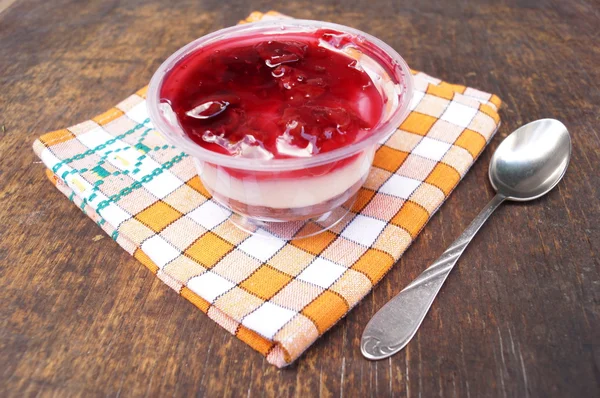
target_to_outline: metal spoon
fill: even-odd
[[[372,360],[387,358],[404,348],[414,336],[446,278],[469,243],[483,224],[498,206],[506,200],[527,201],[538,198],[550,191],[561,180],[568,166],[571,154],[571,139],[566,127],[559,121],[552,119],[541,119],[522,126],[511,134],[501,143],[492,157],[489,169],[489,176],[491,183],[497,194],[477,216],[456,241],[428,268],[403,290],[377,312],[367,325],[362,335],[361,350],[365,357]]]

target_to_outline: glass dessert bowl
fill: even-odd
[[[389,137],[406,116],[413,90],[410,70],[398,53],[377,38],[352,28],[327,22],[291,19],[266,21],[227,28],[200,38],[177,51],[162,64],[152,78],[147,95],[147,103],[152,123],[168,142],[189,154],[193,159],[202,183],[218,202],[232,211],[231,222],[251,233],[262,227],[282,238],[309,236],[331,227],[346,215],[368,175],[378,144]],[[310,219],[317,226],[299,234],[298,229]]]

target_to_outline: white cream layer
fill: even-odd
[[[343,193],[359,181],[370,169],[372,158],[366,150],[350,163],[321,176],[276,179],[272,180],[257,180],[251,176],[241,179],[230,175],[223,169],[195,160],[199,175],[206,188],[228,198],[253,206],[261,206],[282,209],[298,208],[316,205],[331,199]]]

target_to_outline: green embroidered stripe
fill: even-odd
[[[55,173],[64,165],[68,164],[75,160],[80,160],[86,157],[106,148],[106,146],[114,144],[118,140],[120,140],[133,133],[143,127],[150,122],[150,118],[146,118],[142,123],[135,126],[131,129],[122,134],[117,136],[112,139],[108,140],[104,143],[97,146],[93,149],[89,149],[82,153],[74,155],[73,157],[67,158],[59,162],[53,166],[52,171]]]

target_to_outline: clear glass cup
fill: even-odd
[[[334,226],[347,214],[369,173],[376,148],[393,133],[407,115],[413,92],[412,76],[407,65],[397,52],[380,40],[364,32],[338,24],[309,20],[283,19],[246,24],[224,29],[202,37],[183,47],[168,58],[157,70],[151,80],[147,96],[147,105],[152,123],[167,141],[192,157],[201,181],[216,201],[232,211],[231,221],[239,227],[250,232],[264,229],[281,238],[287,239],[313,235]],[[250,35],[307,32],[312,32],[320,29],[331,29],[349,36],[351,40],[338,48],[356,61],[368,74],[385,102],[382,117],[365,139],[337,149],[307,158],[266,159],[253,159],[228,156],[205,149],[192,141],[183,130],[169,104],[160,101],[160,90],[166,74],[189,54],[215,41]],[[313,228],[301,228],[308,221],[314,221]]]

